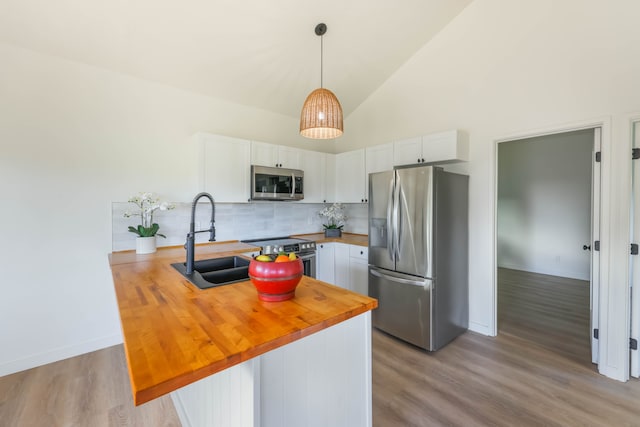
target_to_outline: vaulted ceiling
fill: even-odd
[[[336,93],[347,116],[418,50],[462,11],[471,0],[185,0],[0,0],[0,40],[25,48],[135,76],[160,83],[297,118],[304,99],[312,90],[320,86],[320,38],[313,33],[317,23],[324,22],[329,27],[324,39],[324,86]]]

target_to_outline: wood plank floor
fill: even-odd
[[[589,325],[589,282],[571,280],[501,269],[499,273],[499,336],[492,338],[468,332],[436,353],[427,353],[376,330],[373,334],[373,413],[375,426],[640,426],[640,382],[634,379],[624,384],[599,375],[590,360]]]
[[[373,329],[373,423],[375,427],[403,426],[640,426],[640,382],[636,380],[621,383],[599,375],[588,359],[573,352],[578,344],[572,344],[563,349],[548,339],[548,334],[543,334],[547,341],[536,341],[534,332],[519,336],[513,332],[523,327],[510,326],[506,316],[500,327],[510,331],[493,338],[467,332],[436,353],[428,353]],[[133,406],[122,346],[116,346],[0,378],[0,427],[81,426],[180,426],[170,398],[164,397],[138,407]],[[556,344],[564,339],[556,338]]]
[[[97,427],[106,426],[173,427],[181,425],[170,397],[165,396],[137,407],[133,405],[123,347],[119,345],[6,376],[0,378],[0,427]]]
[[[590,334],[590,289],[588,281],[553,276],[501,268],[498,271],[498,334],[504,333],[527,339],[582,363],[591,363]]]

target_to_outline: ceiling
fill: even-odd
[[[471,0],[220,0],[0,0],[0,40],[25,48],[131,75],[190,91],[298,118],[301,106],[309,92],[320,86],[320,38],[313,33],[317,23],[324,22],[328,28],[324,41],[324,86],[338,95],[346,117],[419,49],[461,12]]]

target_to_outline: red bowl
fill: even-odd
[[[295,260],[286,262],[263,262],[252,259],[249,265],[249,276],[251,281],[257,289],[259,299],[265,301],[283,301],[293,298],[295,294],[295,289],[303,276],[303,264],[301,258]]]

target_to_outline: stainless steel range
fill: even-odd
[[[261,254],[269,255],[276,254],[283,252],[288,254],[292,252],[302,259],[304,267],[304,275],[314,278],[316,277],[316,242],[304,239],[285,237],[276,237],[274,238],[266,238],[245,240],[241,241],[261,248]]]

